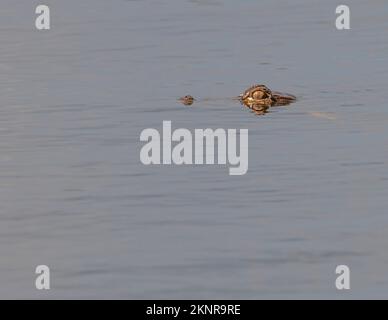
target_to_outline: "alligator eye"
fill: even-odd
[[[253,94],[253,98],[256,99],[263,99],[268,97],[268,96],[265,92],[261,91],[255,91]]]

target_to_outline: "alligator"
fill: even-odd
[[[238,100],[242,104],[249,108],[258,115],[262,115],[268,112],[268,109],[273,106],[283,106],[287,105],[296,101],[296,97],[293,95],[270,90],[267,86],[260,84],[258,85],[254,85],[250,87],[237,97],[231,98],[234,100]],[[192,95],[186,95],[178,99],[181,103],[187,106],[191,106],[196,100]]]

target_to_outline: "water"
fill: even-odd
[[[388,227],[387,204],[388,178],[388,94],[386,88],[388,82],[387,1],[347,1],[351,9],[351,31],[337,31],[334,24],[337,1],[219,1],[215,0],[125,1],[121,0],[45,1],[51,10],[52,29],[47,33],[34,30],[35,5],[29,1],[3,0],[0,21],[0,298],[246,298],[386,298],[388,290]],[[226,166],[144,166],[139,162],[140,132],[145,128],[161,129],[163,120],[171,120],[174,128],[249,128],[249,170],[245,176],[229,176]],[[253,83],[264,83],[274,90],[282,90],[299,96],[298,102],[258,118],[234,101],[216,99],[185,107],[177,103],[176,98],[188,93],[200,98],[221,98],[235,96]],[[351,290],[345,293],[335,290],[335,266],[345,264],[351,268]],[[47,264],[51,270],[51,290],[43,292],[34,289],[35,266]]]

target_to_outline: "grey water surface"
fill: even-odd
[[[0,14],[0,298],[47,298],[162,299],[353,298],[388,298],[388,1],[346,1],[351,10],[351,30],[338,31],[335,27],[337,1],[299,0],[290,1],[252,0],[109,0],[45,0],[51,11],[51,31],[35,30],[35,7],[41,2],[26,0],[2,0]],[[162,120],[171,120],[173,128],[249,129],[249,168],[246,175],[230,176],[226,165],[180,166],[173,165],[145,166],[140,161],[140,132],[146,128],[162,129]],[[274,108],[266,116],[257,116],[231,99],[253,83],[263,83],[273,89],[295,94],[299,100],[290,106]],[[44,264],[51,268],[51,290],[35,290],[35,266]],[[335,267],[344,264],[350,267],[351,289],[345,292],[335,288]],[[191,107],[181,106],[175,99],[186,94],[191,94],[200,100]]]

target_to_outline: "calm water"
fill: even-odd
[[[351,9],[351,31],[336,31],[334,24],[337,1],[169,0],[126,1],[122,0],[45,1],[51,8],[52,29],[46,33],[34,30],[35,1],[2,0],[0,15],[0,298],[11,298],[388,298],[388,106],[388,4],[386,0],[347,1]],[[140,132],[145,128],[161,128],[163,120],[171,120],[174,128],[249,128],[249,170],[245,176],[229,176],[226,166],[144,166],[139,162]],[[219,98],[235,96],[253,83],[265,83],[271,88],[296,94],[300,100],[291,106],[275,109],[265,116],[257,117],[233,101],[216,100],[196,104],[190,108],[179,105],[175,98],[189,93],[199,98]],[[41,292],[34,289],[35,266],[45,264],[51,267],[51,291]],[[335,291],[335,270],[338,264],[347,264],[351,270],[351,291],[344,293]]]

